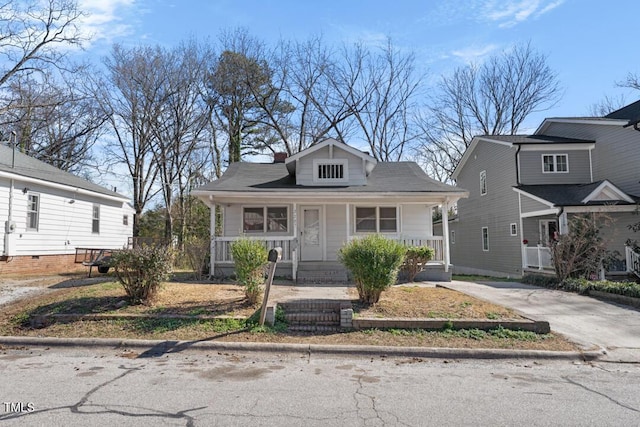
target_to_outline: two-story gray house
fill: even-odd
[[[347,279],[346,272],[338,262],[338,251],[345,242],[372,233],[378,233],[409,245],[429,245],[435,249],[435,257],[430,263],[426,277],[442,280],[450,279],[450,268],[448,235],[433,235],[432,210],[437,207],[448,207],[467,195],[465,190],[433,180],[414,162],[379,162],[370,155],[335,139],[326,139],[290,157],[278,156],[273,163],[233,162],[221,178],[192,192],[210,206],[222,211],[222,235],[214,235],[215,216],[212,209],[212,231],[211,260],[212,272],[216,275],[230,275],[233,271],[233,261],[229,250],[231,242],[243,236],[264,241],[268,248],[282,247],[283,252],[277,275],[290,276],[297,281],[342,281]]]
[[[474,138],[453,175],[458,185],[469,190],[469,198],[459,200],[457,218],[450,223],[451,258],[456,272],[511,277],[521,277],[527,270],[552,269],[549,243],[555,236],[566,232],[569,216],[579,213],[606,213],[614,222],[601,231],[611,252],[616,250],[620,261],[610,268],[624,271],[628,265],[637,264],[637,257],[624,246],[627,239],[640,240],[640,233],[634,233],[628,226],[640,221],[637,211],[640,192],[640,100],[604,117],[546,118],[532,135],[480,136]]]

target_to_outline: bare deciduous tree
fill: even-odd
[[[152,147],[157,137],[156,122],[162,111],[169,95],[166,91],[168,77],[163,70],[162,52],[159,48],[141,47],[128,49],[115,44],[109,57],[104,60],[107,72],[103,80],[95,83],[96,95],[109,119],[115,144],[105,148],[112,164],[123,165],[127,170],[131,182],[133,197],[133,205],[135,212],[133,227],[133,237],[139,236],[139,219],[147,203],[160,190],[155,186],[158,173],[158,164],[154,162]]]
[[[561,94],[556,74],[547,64],[546,56],[534,50],[530,44],[524,44],[491,58],[482,65],[469,65],[458,69],[450,76],[443,76],[437,88],[437,93],[432,99],[426,113],[417,118],[422,141],[420,151],[428,170],[439,170],[435,175],[450,177],[467,147],[474,136],[481,135],[516,134],[524,121],[531,113],[548,109],[556,103]]]
[[[351,80],[355,83],[340,88],[340,92],[345,94],[345,103],[349,106],[359,130],[368,144],[372,156],[381,161],[399,161],[403,156],[405,148],[413,140],[415,135],[411,130],[411,118],[414,106],[414,98],[417,94],[421,79],[415,74],[413,54],[403,54],[387,39],[387,44],[378,52],[358,46],[354,51],[357,67],[350,61],[354,56],[346,57],[347,70],[358,70],[358,75],[354,75]],[[359,67],[363,68],[360,74]]]
[[[14,79],[9,83],[6,91],[19,107],[6,110],[0,115],[0,123],[4,129],[12,129],[18,136],[17,140],[21,151],[63,170],[76,173],[89,171],[85,167],[91,159],[91,149],[103,132],[102,125],[106,122],[106,117],[97,105],[93,96],[85,90],[84,84],[86,72],[78,70],[72,74],[65,74],[60,82],[53,81],[53,77],[44,74],[39,80],[28,78]]]
[[[612,112],[621,108],[627,104],[624,95],[621,95],[617,97],[606,96],[600,101],[590,106],[588,110],[588,114],[594,117],[602,117],[607,115]]]
[[[0,5],[0,59],[0,87],[4,87],[12,78],[22,75],[37,72],[42,72],[49,68],[63,66],[64,51],[58,48],[65,45],[79,45],[83,41],[77,27],[77,22],[84,14],[77,8],[77,2],[73,0],[52,0],[40,1],[36,0],[20,1],[5,0]]]
[[[186,224],[184,220],[179,221],[180,229],[174,234],[174,215],[181,219],[185,218],[187,209],[189,185],[195,173],[205,167],[210,158],[196,153],[206,151],[207,133],[210,115],[209,106],[201,96],[211,52],[194,41],[189,41],[169,51],[165,50],[161,51],[161,67],[167,78],[163,80],[164,86],[162,90],[167,95],[153,126],[155,137],[151,144],[155,162],[158,168],[162,194],[165,202],[165,239],[170,240],[176,233],[180,246],[185,238]],[[174,206],[175,198],[178,206]]]

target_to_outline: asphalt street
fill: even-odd
[[[79,426],[93,425],[146,426],[168,425],[183,426],[319,426],[334,425],[357,426],[472,426],[523,425],[535,426],[572,425],[625,426],[640,425],[640,368],[637,364],[527,360],[507,360],[497,361],[372,357],[320,357],[302,353],[279,354],[257,353],[215,353],[188,351],[156,355],[128,350],[106,350],[86,348],[52,349],[33,347],[5,348],[0,353],[0,424],[9,426],[52,425]]]

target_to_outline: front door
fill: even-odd
[[[300,261],[319,261],[323,259],[323,242],[322,209],[320,206],[301,206],[300,243]]]
[[[549,246],[550,242],[557,240],[557,224],[556,220],[539,220],[540,228],[540,241],[543,246]]]

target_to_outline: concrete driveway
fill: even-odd
[[[442,285],[516,310],[530,317],[549,322],[552,330],[565,336],[585,349],[593,349],[597,346],[607,352],[603,359],[612,361],[640,363],[640,311],[631,307],[603,301],[594,298],[566,292],[537,287],[515,282],[484,282],[480,283],[454,281]]]

